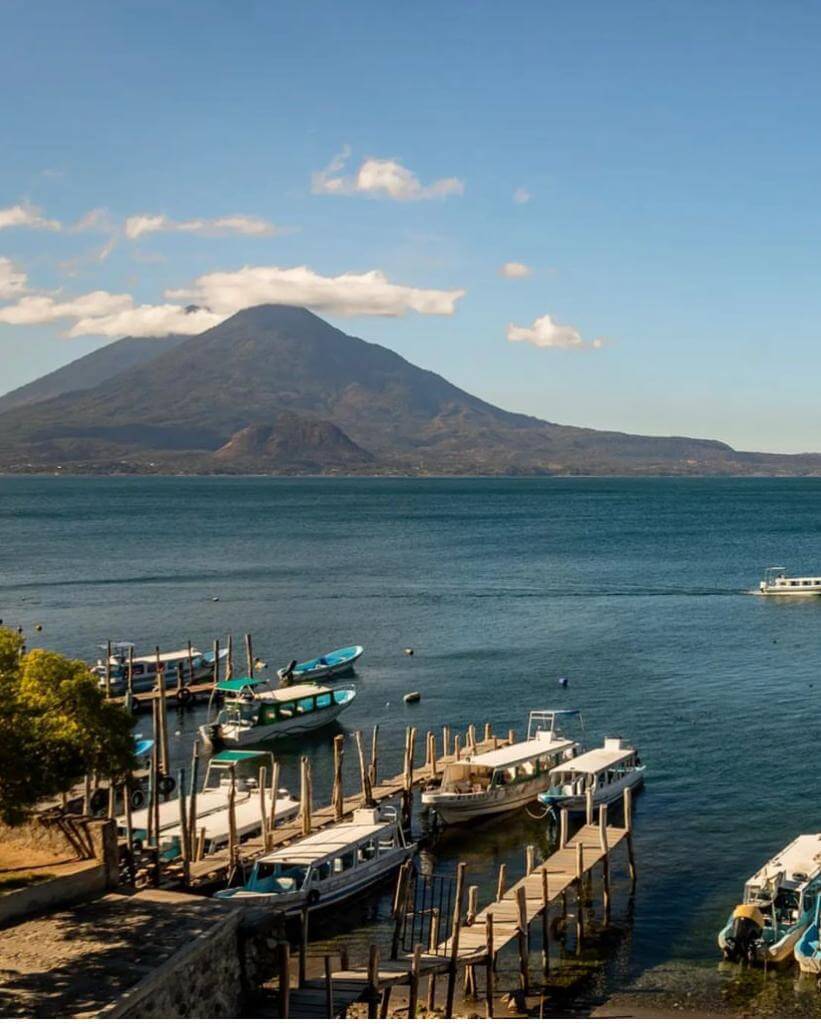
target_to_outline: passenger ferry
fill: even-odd
[[[338,687],[309,684],[301,684],[272,689],[270,683],[246,677],[219,682],[214,689],[225,697],[225,703],[215,719],[200,727],[200,734],[210,749],[237,748],[308,732],[333,722],[355,699],[356,691],[352,686]]]
[[[785,567],[781,566],[766,568],[764,578],[759,585],[759,591],[762,595],[771,596],[796,596],[817,595],[821,594],[821,576],[797,577],[787,577]]]
[[[158,668],[156,653],[139,656],[133,654],[135,644],[128,642],[116,642],[111,645],[111,655],[109,661],[111,695],[120,696],[125,694],[128,682],[129,659],[132,667],[132,692],[137,693],[150,691],[155,687]],[[159,666],[163,673],[165,685],[169,688],[176,688],[180,675],[184,686],[214,678],[214,652],[204,653],[196,648],[186,649],[163,652],[159,654]],[[106,672],[106,658],[98,658],[91,671],[97,676],[101,688],[105,688]],[[228,652],[227,648],[218,650],[218,660],[224,659]],[[107,653],[109,645],[100,645]]]
[[[625,789],[633,789],[643,785],[644,767],[635,749],[624,746],[620,738],[605,738],[603,747],[590,750],[552,769],[550,773],[550,787],[539,795],[539,802],[545,806],[559,809],[566,808],[571,811],[585,811],[587,803],[587,791],[592,791],[593,806],[611,803],[621,797]]]
[[[235,822],[239,842],[262,832],[261,808],[257,774],[244,778],[236,770],[250,767],[249,762],[264,760],[273,763],[272,755],[266,751],[226,751],[209,761],[202,790],[196,794],[197,830],[205,829],[205,852],[210,853],[227,845],[229,837],[230,774],[233,765],[235,771],[236,787],[234,805]],[[166,860],[178,856],[181,850],[180,801],[176,797],[159,803],[158,808],[161,856]],[[299,802],[293,798],[287,789],[278,789],[274,824],[282,824],[294,818],[299,810]],[[132,838],[138,846],[146,841],[149,833],[150,805],[131,813]],[[123,815],[117,818],[118,835],[124,839],[127,834],[127,817]]]
[[[382,815],[375,809],[356,809],[352,821],[334,825],[258,859],[245,886],[218,891],[215,897],[232,902],[264,907],[287,914],[294,914],[306,907],[322,908],[336,904],[359,893],[392,875],[414,852],[415,844],[408,842],[394,814],[389,817],[385,816],[386,807]]]
[[[797,837],[750,878],[745,883],[742,903],[735,908],[718,937],[718,944],[727,960],[754,964],[791,961],[797,943],[812,922],[817,897],[821,890],[821,834],[804,834]]]
[[[578,711],[532,711],[529,718],[528,740],[479,755],[469,755],[445,767],[441,784],[422,793],[422,804],[433,809],[446,824],[464,822],[473,818],[515,810],[535,800],[545,787],[551,770],[577,755],[581,748],[579,742],[563,736],[559,729],[559,717],[577,715]]]

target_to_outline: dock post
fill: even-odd
[[[280,768],[279,760],[273,759],[272,774],[270,797],[271,807],[270,811],[269,836],[273,846],[273,833],[276,827],[276,810],[279,786]]]
[[[605,923],[609,923],[610,913],[610,882],[609,849],[607,830],[607,804],[602,804],[599,809],[599,830],[600,846],[603,853],[602,867],[603,881],[603,910]]]
[[[188,678],[187,684],[190,688],[194,683],[193,650],[191,641],[188,639],[187,644]]]
[[[233,679],[234,670],[233,661],[233,641],[232,636],[230,633],[227,640],[226,671],[226,680],[229,680]]]
[[[484,742],[489,743],[492,737],[491,725],[489,721],[484,724]]]
[[[357,747],[359,761],[361,790],[362,798],[361,806],[366,807],[373,807],[374,803],[372,793],[370,778],[365,762],[365,757],[363,748],[361,731],[356,729],[354,736]]]
[[[181,702],[179,698],[180,693],[184,686],[184,682],[183,669],[181,664],[178,664],[176,671],[176,682],[175,697],[177,707],[181,706]]]
[[[341,821],[344,815],[343,761],[344,755],[344,734],[334,735],[333,742],[334,780],[332,794],[332,802],[334,809],[334,818],[335,822]]]
[[[478,908],[478,886],[473,885],[468,888],[468,894],[467,909],[465,921],[466,926],[469,927],[474,924]],[[465,968],[465,978],[464,991],[465,995],[476,996],[477,992],[475,969],[474,964],[467,964]]]
[[[495,963],[493,923],[493,914],[489,912],[486,917],[486,1015],[488,1019],[493,1019],[494,999],[494,981]]]
[[[396,960],[399,953],[400,938],[407,899],[407,891],[410,879],[411,869],[411,861],[405,861],[400,867],[397,877],[392,906],[392,914],[394,921],[394,925],[391,948],[391,960]],[[382,992],[380,1018],[386,1018],[387,1016],[392,986],[388,985]]]
[[[516,740],[516,734],[514,729],[510,729],[508,732],[508,745],[514,745]]]
[[[245,633],[245,648],[247,664],[247,673],[249,678],[254,679],[254,668],[252,642],[251,633]]]
[[[550,968],[549,935],[549,881],[547,868],[543,866],[541,870],[542,894],[541,928],[542,932],[542,959],[543,973],[545,981],[549,980]]]
[[[312,804],[310,762],[307,756],[303,755],[300,759],[300,816],[302,835],[307,837],[311,831],[311,802]]]
[[[526,853],[525,875],[529,876],[533,873],[535,865],[535,846],[531,844],[526,847],[525,855]]]
[[[128,655],[126,684],[125,695],[125,707],[131,712],[133,693],[133,646],[129,645]]]
[[[496,902],[500,902],[503,897],[506,885],[506,865],[503,861],[499,867],[497,883],[496,898]]]
[[[427,773],[432,773],[431,762],[431,741],[433,737],[433,732],[429,729],[426,733],[425,744],[425,759],[424,768]]]
[[[279,985],[278,998],[278,1011],[280,1019],[289,1019],[290,971],[290,948],[288,942],[282,941],[277,944]]]
[[[106,696],[109,700],[111,697],[111,659],[112,647],[111,642],[109,639],[107,642],[106,664],[105,673],[105,690]]]
[[[237,866],[237,835],[235,802],[236,798],[236,766],[233,762],[230,766],[230,775],[228,817],[229,831],[229,879],[228,884],[230,885]]]
[[[185,786],[185,769],[181,767],[178,771],[178,778],[177,782],[178,792],[180,824],[180,837],[183,867],[183,886],[188,886],[190,879],[191,843],[188,825]]]
[[[162,777],[168,776],[170,768],[166,697],[165,672],[160,660],[159,646],[155,650],[157,674],[157,681],[159,692],[159,732],[161,744],[162,764]]]
[[[560,811],[560,832],[559,849],[562,850],[567,847],[568,837],[569,813],[567,808],[562,808]]]
[[[461,734],[455,734],[453,744],[453,755],[454,761],[458,761],[460,757],[461,751]]]
[[[631,882],[631,891],[635,890],[637,875],[634,853],[632,838],[632,791],[629,787],[624,790],[624,824],[626,835],[629,870]]]
[[[213,646],[213,660],[214,664],[213,668],[212,681],[215,687],[219,681],[219,641],[214,639]]]
[[[411,966],[409,990],[409,996],[408,1019],[415,1019],[417,1015],[418,997],[420,970],[421,966],[422,944],[417,944],[414,948]]]
[[[583,919],[583,891],[584,869],[584,852],[582,842],[580,838],[576,846],[576,872],[577,876],[576,895],[577,923],[577,949],[581,944],[584,932]]]
[[[369,778],[371,789],[377,784],[378,758],[378,747],[379,723],[374,725],[372,733],[371,756],[369,767]]]
[[[195,860],[199,861],[203,859],[205,852],[206,828],[203,824],[199,830],[197,841]]]
[[[431,778],[435,778],[437,774],[436,734],[431,732],[430,743],[430,750]]]
[[[434,906],[431,911],[431,924],[429,934],[428,952],[435,954],[439,945],[440,919],[440,909]],[[436,972],[431,972],[429,980],[427,998],[427,1010],[431,1015],[435,1010],[436,986]]]
[[[442,732],[442,742],[443,756],[448,757],[451,751],[451,730],[449,725],[444,725]]]
[[[378,972],[379,960],[379,949],[377,945],[372,944],[369,950],[368,973],[368,1015],[369,1019],[375,1019],[377,1014],[379,999],[379,976]]]
[[[472,723],[468,725],[466,740],[467,744],[470,748],[472,753],[475,753],[476,743],[476,738],[475,725]]]
[[[324,958],[325,984],[325,1004],[326,1018],[330,1020],[334,1018],[334,1004],[333,985],[332,958],[327,955]]]
[[[307,952],[309,937],[309,909],[306,905],[302,910],[300,914],[300,931],[299,952],[298,983],[300,987],[304,986],[306,980],[307,970]]]
[[[152,756],[151,769],[152,778],[151,793],[151,801],[149,813],[154,844],[159,845],[159,786],[161,774],[160,765],[161,750],[156,740],[161,728],[161,721],[160,704],[159,700],[152,700],[152,708],[155,742],[151,751]]]
[[[529,989],[529,960],[528,923],[526,901],[526,895],[524,883],[516,891],[518,937],[519,969],[521,987],[526,995]]]
[[[86,818],[91,816],[91,779],[90,774],[86,773],[84,780],[83,810],[83,814]]]
[[[192,860],[196,860],[197,805],[198,783],[199,753],[199,741],[195,738],[192,749],[191,771],[189,793],[189,812],[188,825],[189,840],[191,847],[190,851]]]
[[[445,1019],[451,1019],[453,1015],[454,1000],[458,960],[459,942],[462,924],[464,879],[466,867],[465,862],[460,862],[457,869],[452,928],[452,943],[448,979],[445,1013]]]
[[[261,833],[263,845],[263,850],[267,852],[269,848],[269,826],[266,803],[267,777],[267,766],[261,765],[259,769],[259,778],[258,783],[260,806],[260,811]]]
[[[129,882],[134,887],[136,883],[136,874],[134,854],[131,797],[131,777],[129,773],[125,779],[123,786],[123,804],[126,823],[126,836],[127,862],[129,874]]]
[[[588,788],[585,794],[586,824],[588,826],[593,824],[593,793],[592,788]]]

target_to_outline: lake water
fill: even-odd
[[[132,640],[142,649],[192,642],[203,647],[232,631],[238,650],[246,630],[270,668],[355,641],[364,644],[357,701],[341,722],[347,732],[380,724],[381,771],[399,771],[405,726],[463,731],[469,721],[524,731],[528,709],[574,705],[584,712],[588,743],[615,731],[638,745],[647,768],[647,786],[635,803],[639,884],[633,901],[619,879],[612,928],[597,934],[579,958],[567,953],[567,1000],[592,1001],[648,982],[691,1009],[817,1011],[814,994],[791,974],[779,981],[717,968],[716,934],[740,894],[744,879],[798,833],[820,830],[815,729],[821,686],[821,599],[767,600],[751,594],[767,564],[784,564],[799,572],[821,572],[821,480],[376,480],[0,478],[0,618],[23,628],[40,643],[91,661],[106,638]],[[485,901],[501,859],[519,871],[526,841],[547,848],[545,824],[522,815],[448,834],[431,851],[441,871],[463,858]],[[329,739],[310,740],[316,799],[325,803],[329,788]],[[186,760],[202,709],[172,715],[176,755]],[[356,926],[359,942],[385,926],[386,898],[376,899]],[[297,751],[288,750],[285,782],[293,785]],[[403,693],[421,690],[421,704],[404,706]],[[353,789],[353,749],[348,743],[347,767]]]

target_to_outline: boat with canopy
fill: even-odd
[[[620,738],[606,738],[602,747],[590,750],[551,769],[549,779],[550,787],[538,795],[539,802],[544,806],[557,809],[566,808],[571,811],[582,811],[586,809],[588,791],[592,794],[593,806],[610,804],[621,797],[625,789],[635,789],[643,784],[645,766],[641,763],[637,750],[624,745]]]

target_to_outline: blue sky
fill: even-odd
[[[224,317],[247,297],[315,295],[315,310],[350,333],[378,341],[493,402],[559,422],[648,433],[719,437],[738,447],[788,451],[821,450],[821,405],[815,387],[821,368],[821,134],[821,5],[808,2],[432,3],[32,3],[5,0],[0,15],[0,242],[0,391],[5,391],[111,340],[119,325],[180,324],[179,307],[192,300]],[[526,266],[528,276],[504,277],[499,268],[512,261]]]

